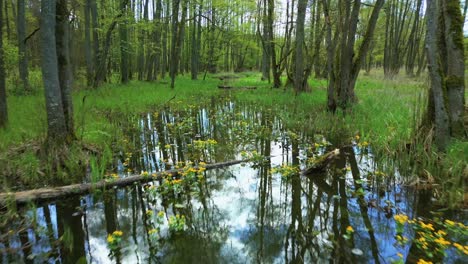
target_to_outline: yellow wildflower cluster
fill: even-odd
[[[444,239],[446,238],[442,237],[439,237],[437,238],[433,241],[439,245],[444,246],[451,245],[451,242],[450,242]]]
[[[349,233],[353,233],[354,231],[353,227],[352,226],[348,226],[346,229],[346,232]]]
[[[140,175],[144,177],[146,177],[150,174],[146,171],[142,171]]]
[[[174,181],[173,179],[171,183],[174,185],[177,185],[182,183],[182,179],[174,179]]]
[[[464,246],[458,243],[453,243],[453,246],[458,249],[458,250],[466,255],[468,255],[468,246],[464,245],[466,246]]]
[[[153,211],[151,210],[147,210],[146,213],[147,216],[152,216],[153,215]]]
[[[400,235],[396,235],[396,237],[397,241],[401,244],[406,244],[408,242],[408,238],[407,238],[404,236]]]
[[[157,215],[159,218],[164,217],[165,213],[163,211],[159,211]]]
[[[123,232],[119,230],[117,230],[113,232],[114,233],[108,235],[107,238],[107,243],[112,247],[116,246],[121,240],[121,238],[123,234]]]
[[[394,216],[395,221],[399,223],[400,224],[405,224],[408,220],[408,216],[403,214],[398,214]]]
[[[432,224],[431,223],[427,224],[422,221],[419,221],[419,223],[421,227],[421,228],[426,229],[433,231],[435,231],[435,230]]]
[[[432,262],[430,261],[426,261],[423,259],[419,259],[417,263],[418,264],[432,264]]]
[[[119,230],[117,230],[113,232],[112,235],[119,237],[121,237],[123,234],[123,232]]]

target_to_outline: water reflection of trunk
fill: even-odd
[[[80,198],[77,196],[70,198],[63,202],[58,202],[56,206],[56,211],[58,226],[58,234],[59,238],[63,236],[64,237],[69,237],[71,240],[64,239],[61,249],[62,263],[75,263],[79,260],[85,257],[84,244],[85,239],[84,232],[82,227],[81,214],[73,215],[80,206]]]
[[[268,159],[268,163],[260,167],[259,176],[260,176],[259,203],[257,211],[257,218],[259,222],[257,224],[257,228],[259,232],[259,247],[257,253],[257,262],[262,263],[265,259],[265,248],[264,250],[265,243],[264,238],[265,232],[269,232],[265,228],[265,220],[267,212],[267,200],[270,195],[271,191],[271,175],[269,172],[271,169],[271,159]],[[271,142],[270,140],[271,132],[270,133],[261,135],[264,136],[260,140],[260,152],[262,156],[267,157],[271,156]],[[268,131],[271,131],[271,122],[268,119],[267,115],[263,114],[261,123],[263,127],[268,129]],[[271,207],[272,200],[271,199],[269,207]]]
[[[302,233],[303,231],[302,211],[301,202],[301,193],[302,189],[301,184],[301,179],[298,175],[292,177],[291,181],[292,197],[291,218],[291,222],[287,232],[285,247],[285,253],[286,263],[303,263],[306,248],[304,246],[305,241]],[[299,145],[297,139],[292,139],[292,166],[299,166]],[[288,260],[288,249],[290,245],[291,251],[291,261]]]
[[[371,244],[371,250],[375,263],[380,263],[379,259],[378,246],[375,237],[374,230],[369,217],[368,212],[368,207],[366,202],[363,196],[358,196],[358,203],[363,221],[368,232]],[[356,190],[362,188],[362,184],[359,183],[360,179],[360,174],[354,150],[352,147],[347,147],[342,149],[342,153],[343,151],[347,157],[350,164],[352,175],[354,181],[354,185]]]
[[[55,226],[58,224],[57,219],[58,215],[56,210],[55,214],[55,218],[53,222],[52,220],[52,216],[51,211],[49,207],[50,206],[56,209],[58,207],[55,205],[51,204],[49,205],[45,205],[43,206],[43,210],[45,221],[47,233],[49,239],[49,243],[51,247],[51,257],[58,257],[60,253],[60,248],[59,250],[57,240],[59,236],[59,235],[54,232],[54,226],[57,231],[59,226]]]
[[[343,171],[346,171],[346,157],[343,151],[340,151],[339,157],[333,161],[335,161],[332,166],[333,180],[337,182],[338,186],[339,198],[339,205],[333,209],[337,210],[339,208],[340,216],[339,222],[340,224],[339,232],[336,226],[335,229],[335,236],[337,240],[337,244],[335,248],[338,258],[337,263],[357,263],[353,255],[351,255],[350,248],[354,248],[354,239],[352,234],[351,237],[348,241],[344,239],[343,235],[346,234],[346,229],[350,224],[348,210],[348,202],[346,192],[346,182],[344,177],[341,177]],[[337,223],[339,219],[335,218],[335,223]]]
[[[164,147],[167,145],[166,140],[166,134],[164,133],[163,124],[164,120],[165,120],[164,116],[166,115],[163,111],[161,114],[160,120],[155,120],[155,124],[154,125],[157,131],[159,143],[159,148],[161,152],[164,162],[167,162],[169,158],[167,151],[168,150]],[[168,165],[166,165],[165,169],[169,169],[171,168],[166,166]]]
[[[103,194],[104,210],[104,211],[106,223],[106,228],[107,234],[111,234],[115,231],[118,230],[117,223],[117,213],[115,205],[116,198],[116,194],[115,190],[111,190]],[[116,258],[116,263],[121,263],[121,254],[120,249],[118,249],[113,253],[116,253],[112,255]]]
[[[415,197],[414,202],[416,206],[415,207],[414,216],[428,218],[430,219],[432,216],[430,212],[432,195],[432,190],[419,190],[414,193]],[[421,256],[425,256],[426,253],[424,252],[415,245],[413,242],[410,247],[409,253],[405,263],[416,263]],[[437,256],[435,253],[433,259],[434,263],[443,263],[443,256]]]

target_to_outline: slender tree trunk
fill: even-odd
[[[61,145],[66,142],[67,134],[67,129],[61,96],[61,92],[58,71],[58,64],[55,33],[56,27],[56,0],[41,0],[41,41],[42,61],[42,74],[43,78],[46,103],[48,129],[47,140],[49,145]]]
[[[175,80],[178,63],[177,62],[177,47],[178,39],[177,41],[179,23],[178,19],[179,13],[180,0],[174,0],[172,4],[172,31],[171,52],[170,70],[171,86],[172,90],[174,87]]]
[[[197,80],[198,78],[198,65],[200,50],[200,48],[198,44],[198,32],[202,33],[201,32],[201,15],[197,16],[197,6],[195,3],[193,6],[193,14],[194,20],[192,24],[192,30],[191,35],[192,33],[191,58],[191,79],[193,80]],[[201,2],[198,6],[198,11],[199,15],[201,12],[202,4]]]
[[[304,32],[305,16],[307,4],[308,0],[298,0],[296,26],[296,34],[295,57],[295,71],[294,86],[296,93],[300,92],[305,91],[306,83],[307,81],[304,74],[303,48],[304,44]]]
[[[7,33],[7,39],[9,40],[11,35],[11,31],[10,27],[8,11],[8,0],[2,0],[4,1],[5,17],[5,21]],[[0,3],[0,4],[4,4],[2,3]]]
[[[85,7],[84,5],[85,25],[84,29],[85,41],[85,52],[86,72],[87,86],[90,87],[92,86],[94,67],[94,62],[92,58],[92,54],[91,33],[91,0],[86,0]]]
[[[277,88],[281,87],[281,75],[280,66],[278,62],[277,61],[275,45],[273,24],[275,8],[275,1],[273,0],[268,0],[267,24],[268,34],[268,41],[269,49],[271,60],[271,66],[273,78],[273,88]]]
[[[67,139],[70,140],[74,138],[74,124],[72,100],[72,84],[73,82],[72,69],[70,61],[70,47],[69,42],[70,38],[69,21],[69,17],[70,15],[67,6],[67,0],[57,0],[56,9],[57,14],[56,17],[56,46],[58,67],[59,83],[61,91],[61,98],[66,126]]]
[[[28,78],[28,60],[27,56],[25,39],[26,35],[25,6],[24,0],[17,0],[17,7],[18,11],[17,20],[18,47],[19,59],[19,73],[21,81],[22,88],[28,93],[30,89]]]
[[[96,74],[97,68],[99,64],[100,53],[99,36],[99,30],[100,30],[98,22],[98,17],[97,2],[94,0],[87,0],[90,6],[91,15],[91,19],[93,31],[93,61],[92,65],[93,75],[92,77],[93,81],[93,87],[94,85],[94,75]]]
[[[124,18],[119,24],[120,45],[121,59],[120,66],[121,78],[121,82],[125,84],[128,83],[129,79],[129,74],[128,63],[129,65],[128,56],[128,38],[127,25],[126,25],[128,22],[126,18],[127,14],[126,13],[127,8],[125,0],[122,0],[120,8],[124,14],[123,16]]]
[[[4,60],[3,37],[3,29],[1,25],[0,28],[0,128],[6,127],[8,120],[7,103],[6,96],[6,77]],[[0,0],[0,22],[3,21],[3,5],[5,0]]]

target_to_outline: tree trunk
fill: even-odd
[[[8,120],[7,106],[6,95],[6,77],[4,61],[3,37],[3,29],[1,25],[0,28],[0,128],[6,127]],[[3,21],[3,1],[5,0],[1,0],[0,3],[0,22]]]
[[[6,31],[7,35],[7,39],[9,40],[11,35],[10,25],[9,23],[8,6],[8,1],[6,0],[4,0],[5,17],[5,21],[7,32]],[[0,3],[0,4],[4,4],[2,3]],[[13,3],[12,4],[13,6]]]
[[[56,9],[57,14],[56,17],[56,45],[58,69],[59,83],[61,91],[61,98],[66,127],[67,139],[74,139],[74,122],[72,100],[72,85],[73,81],[72,70],[70,60],[70,47],[69,42],[70,38],[69,23],[69,17],[70,15],[67,6],[67,0],[57,0]]]
[[[173,1],[172,10],[172,31],[171,52],[170,71],[171,85],[172,90],[174,87],[176,74],[178,63],[178,37],[179,23],[178,19],[179,13],[180,0],[175,0]]]
[[[91,18],[93,33],[93,60],[92,67],[93,73],[92,77],[93,85],[94,87],[94,75],[96,74],[97,68],[99,64],[100,51],[99,38],[99,30],[100,30],[98,22],[98,17],[97,2],[94,0],[87,0],[89,4],[91,13]]]
[[[435,132],[435,143],[440,151],[444,151],[450,139],[449,122],[446,105],[444,101],[443,82],[443,72],[439,65],[439,56],[440,54],[438,50],[438,31],[440,30],[438,13],[440,8],[435,0],[427,0],[427,9],[426,14],[427,18],[426,49],[428,67],[430,79],[429,108],[428,115],[430,121],[433,121]]]
[[[124,14],[124,18],[121,23],[119,23],[120,46],[121,58],[120,66],[121,78],[121,82],[125,84],[128,83],[129,79],[128,58],[128,44],[127,27],[126,25],[128,22],[126,18],[127,14],[126,15],[127,6],[126,1],[122,0],[120,8]]]
[[[25,6],[24,0],[17,0],[17,7],[18,11],[17,16],[18,21],[17,22],[18,46],[19,60],[19,73],[22,87],[26,92],[26,93],[30,92],[30,88],[28,78],[28,60],[27,56],[25,39],[26,35]]]
[[[273,0],[268,0],[267,24],[268,32],[269,36],[268,37],[269,44],[268,42],[271,60],[271,64],[273,79],[273,88],[280,88],[281,84],[281,75],[280,66],[277,62],[275,46],[274,35],[273,24],[275,8],[275,1]]]
[[[94,62],[92,58],[92,54],[91,33],[91,0],[86,0],[85,7],[84,5],[85,26],[84,30],[85,40],[85,54],[86,70],[86,74],[87,86],[90,87],[92,86],[93,75],[94,69]]]
[[[445,36],[444,38],[447,51],[447,69],[445,78],[445,82],[447,94],[450,123],[451,135],[455,137],[463,137],[467,135],[464,126],[464,122],[463,118],[465,109],[465,86],[464,43],[463,30],[464,22],[459,0],[444,0],[442,6],[442,14],[444,18],[445,26]]]
[[[58,65],[55,33],[56,27],[56,0],[41,0],[41,32],[42,74],[43,78],[46,103],[47,119],[48,126],[47,141],[49,145],[61,145],[66,142],[67,134],[67,128],[63,108],[58,71]]]
[[[298,0],[296,26],[296,33],[295,56],[295,69],[294,86],[296,93],[304,91],[307,84],[307,79],[305,78],[304,71],[303,49],[304,43],[304,32],[305,16],[307,4],[308,0]]]

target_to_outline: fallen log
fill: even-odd
[[[326,167],[336,158],[338,157],[340,153],[340,149],[336,149],[334,150],[329,152],[320,157],[315,160],[313,165],[303,171],[302,172],[303,175],[310,175],[320,173],[322,173],[326,171]]]
[[[218,85],[218,88],[221,89],[232,89],[233,87],[232,86],[222,85]]]
[[[32,190],[9,193],[0,193],[0,205],[6,205],[6,204],[14,201],[18,204],[24,204],[30,202],[37,202],[55,199],[60,197],[85,194],[97,189],[109,189],[115,187],[121,187],[130,185],[136,182],[148,182],[161,179],[163,175],[176,175],[184,169],[178,169],[176,170],[170,170],[158,172],[151,175],[133,175],[123,178],[117,179],[112,181],[104,180],[94,183],[89,183],[75,184],[57,187],[41,188]],[[208,164],[204,167],[208,170],[230,166],[246,162],[245,160],[234,160],[225,162],[210,164]]]

